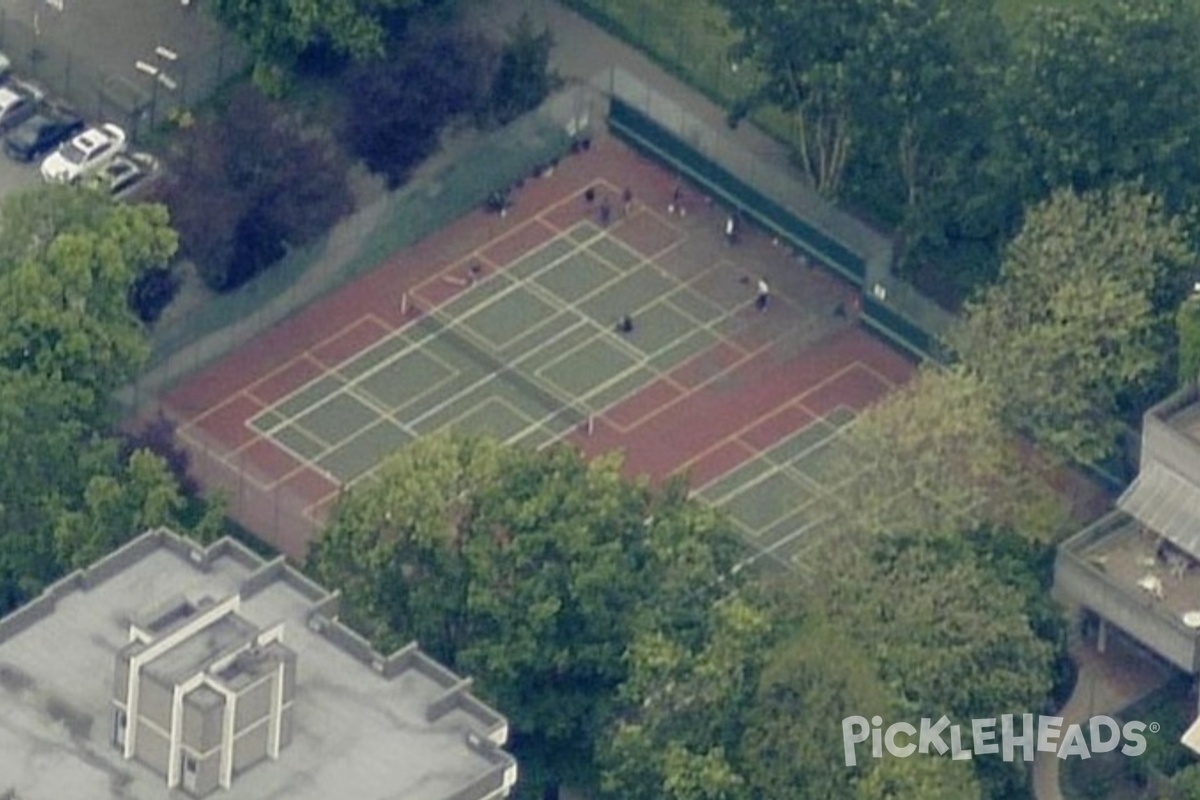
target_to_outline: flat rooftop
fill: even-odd
[[[1111,580],[1134,596],[1144,598],[1148,605],[1182,621],[1185,614],[1200,611],[1200,564],[1176,548],[1162,546],[1162,537],[1140,524],[1136,519],[1123,514],[1113,520],[1102,535],[1071,545],[1073,552],[1097,569],[1103,571]]]
[[[1169,425],[1176,430],[1186,435],[1194,441],[1200,444],[1200,402],[1191,402],[1168,416],[1167,420]]]
[[[356,800],[471,800],[489,795],[482,787],[507,774],[515,778],[515,762],[495,744],[508,737],[505,720],[463,690],[463,681],[411,646],[386,660],[331,618],[336,599],[280,562],[265,563],[234,542],[226,539],[205,550],[166,531],[150,532],[98,564],[51,587],[43,597],[0,622],[0,797],[10,790],[23,800],[165,800],[170,796],[165,780],[137,761],[125,761],[112,743],[112,696],[116,654],[129,640],[129,621],[174,596],[219,598],[241,593],[239,616],[264,630],[284,623],[283,642],[298,653],[293,739],[277,761],[263,761],[234,778],[232,789],[211,796],[232,800],[330,800],[335,797]]]

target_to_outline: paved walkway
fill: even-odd
[[[1073,693],[1059,714],[1064,718],[1063,729],[1072,724],[1083,723],[1094,715],[1115,713],[1163,685],[1171,676],[1170,670],[1138,653],[1132,646],[1110,631],[1106,653],[1099,653],[1093,642],[1073,641],[1070,650],[1078,668],[1078,676]],[[1038,752],[1035,757],[1033,776],[1034,795],[1037,800],[1063,800],[1060,788],[1060,760],[1053,753]]]

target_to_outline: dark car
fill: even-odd
[[[18,87],[14,84],[0,86],[0,133],[7,131],[22,123],[34,115],[38,108],[40,98]]]
[[[4,150],[10,158],[23,162],[31,162],[82,130],[85,124],[82,118],[72,112],[63,110],[44,109],[11,131],[4,140]]]
[[[118,199],[124,198],[133,194],[140,189],[152,178],[158,177],[160,168],[157,159],[146,153],[120,154],[98,171],[87,176],[83,181],[84,185],[106,192]]]

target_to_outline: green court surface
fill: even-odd
[[[815,568],[806,561],[808,550],[820,541],[837,512],[836,489],[853,475],[854,460],[842,433],[855,417],[853,410],[840,407],[776,444],[758,457],[748,461],[700,489],[696,494],[726,512],[747,545],[750,561],[768,563],[806,570]]]
[[[507,442],[540,446],[587,426],[590,417],[622,400],[719,341],[719,330],[737,309],[725,309],[595,225],[584,222],[472,285],[437,308],[418,308],[413,321],[257,414],[249,424],[296,458],[347,484],[369,473],[383,458],[417,437],[446,429],[491,434]],[[788,513],[787,507],[753,513],[753,494],[747,494],[746,511],[757,524],[770,525]],[[616,322],[628,313],[637,323],[629,335],[617,332]]]

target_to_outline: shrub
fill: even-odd
[[[183,254],[195,261],[206,284],[220,291],[236,288],[279,259],[289,246],[301,246],[326,230],[352,208],[345,157],[330,141],[306,129],[280,106],[252,87],[237,89],[223,112],[203,119],[182,134],[169,157],[171,177],[160,191],[160,199],[170,207],[172,219],[180,235]]]
[[[485,41],[441,26],[412,30],[393,56],[356,65],[347,71],[344,84],[347,103],[342,132],[349,152],[362,159],[370,170],[383,176],[389,188],[400,186],[418,164],[437,150],[439,133],[452,118],[477,109],[482,103],[494,53]]]
[[[141,321],[148,324],[155,322],[174,298],[179,288],[179,279],[168,268],[152,268],[139,275],[129,289],[128,304]]]

